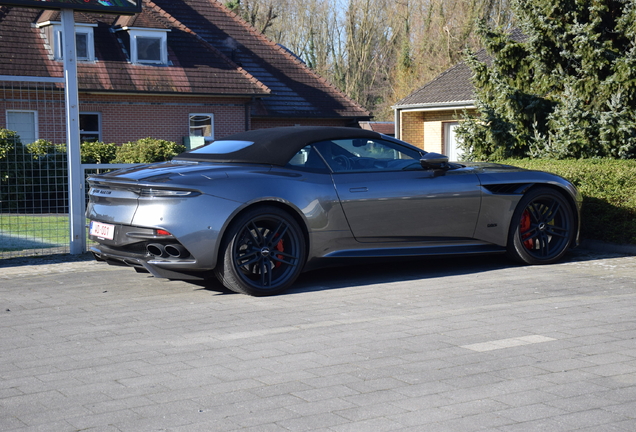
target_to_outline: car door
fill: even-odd
[[[469,238],[473,236],[481,202],[481,194],[478,178],[470,168],[460,168],[443,171],[426,170],[421,167],[419,152],[395,142],[382,140],[336,140],[315,145],[333,170],[332,177],[345,214],[355,238],[361,242],[420,241],[438,241]]]

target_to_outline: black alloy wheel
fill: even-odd
[[[512,218],[508,242],[508,253],[513,259],[528,264],[549,264],[560,260],[565,254],[574,240],[575,230],[575,224],[574,213],[571,205],[561,193],[550,188],[543,187],[529,190],[519,203]]]
[[[286,212],[276,207],[264,206],[252,209],[240,216],[230,227],[221,251],[222,255],[216,273],[220,281],[228,288],[236,292],[256,296],[273,295],[291,286],[301,272],[305,262],[305,240],[298,223]]]

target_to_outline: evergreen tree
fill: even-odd
[[[513,0],[512,5],[520,30],[510,33],[481,24],[479,30],[490,61],[480,61],[476,54],[468,53],[467,62],[473,71],[478,115],[464,122],[457,132],[463,140],[464,150],[474,159],[493,159],[507,157],[528,157],[573,158],[593,157],[636,158],[636,26],[636,0]]]

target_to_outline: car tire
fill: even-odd
[[[550,188],[541,187],[532,189],[523,196],[514,212],[509,230],[507,252],[512,259],[527,264],[550,264],[558,261],[565,255],[573,241],[576,230],[573,208],[569,201],[559,192]]]
[[[302,271],[306,258],[306,246],[302,230],[294,218],[285,211],[273,206],[260,206],[249,210],[237,218],[228,229],[221,247],[219,262],[215,271],[217,277],[223,285],[235,292],[256,296],[263,296],[276,294],[290,287]]]

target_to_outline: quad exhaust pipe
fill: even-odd
[[[157,257],[168,258],[166,257],[183,258],[187,257],[191,254],[182,245],[178,244],[169,244],[165,245],[157,243],[151,243],[146,246],[146,251],[151,255]]]
[[[151,255],[158,257],[167,257],[167,254],[163,245],[161,244],[156,244],[152,243],[154,244],[148,244],[146,247],[147,252]]]
[[[181,258],[186,257],[190,255],[189,253],[182,245],[178,244],[169,244],[164,247],[165,252],[170,256],[172,257]]]

